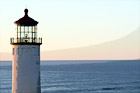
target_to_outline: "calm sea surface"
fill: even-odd
[[[93,60],[95,61],[42,61],[41,64],[41,89],[42,93],[140,93],[140,60],[136,60],[112,61],[97,61]],[[0,61],[0,93],[11,93],[12,83],[12,65],[11,61]]]

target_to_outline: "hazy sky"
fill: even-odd
[[[24,9],[26,8],[26,4],[29,11],[28,15],[39,22],[38,27],[38,36],[42,37],[43,39],[43,44],[41,47],[41,51],[52,50],[69,48],[76,47],[80,47],[85,46],[102,43],[108,41],[109,41],[120,38],[134,31],[138,28],[140,27],[140,0],[1,0],[0,3],[0,52],[11,52],[10,37],[14,37],[16,32],[15,29],[14,21],[15,21],[24,16]]]

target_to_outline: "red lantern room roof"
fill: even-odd
[[[25,26],[35,26],[39,23],[38,22],[28,16],[28,9],[26,9],[24,10],[25,14],[24,17],[23,17],[16,21],[14,23],[18,25]]]

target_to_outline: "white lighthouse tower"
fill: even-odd
[[[37,38],[37,26],[38,22],[28,16],[28,9],[26,9],[24,10],[25,14],[24,17],[23,17],[18,20],[13,23],[15,23],[17,27],[16,28],[16,36],[15,38],[11,38],[11,45],[13,46],[12,53],[13,58],[12,67],[12,93],[41,93],[40,80],[40,46],[42,43],[42,38]]]

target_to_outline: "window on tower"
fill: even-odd
[[[13,56],[15,53],[15,48],[13,48],[12,53]]]

